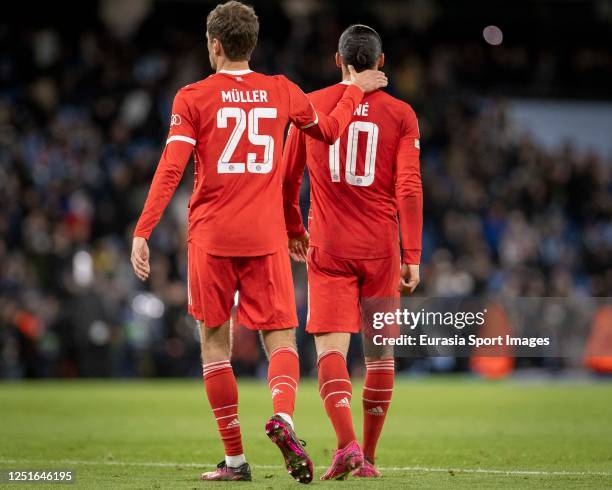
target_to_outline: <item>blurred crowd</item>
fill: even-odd
[[[203,32],[206,4],[139,1],[109,1],[74,8],[80,25],[69,24],[51,11],[15,14],[0,25],[0,306],[0,377],[91,376],[196,376],[200,373],[197,329],[186,311],[185,221],[192,178],[191,164],[177,193],[152,237],[152,276],[145,285],[134,276],[128,259],[132,232],[165,140],[172,97],[178,87],[210,74]],[[252,61],[253,68],[268,73],[283,72],[308,90],[339,80],[333,60],[337,38],[348,22],[370,22],[382,32],[392,93],[412,104],[420,118],[425,212],[421,295],[464,296],[498,293],[513,296],[609,296],[612,289],[612,163],[596,153],[578,153],[569,143],[552,150],[540,147],[507,117],[506,95],[605,97],[612,84],[612,57],[606,47],[585,41],[566,52],[564,41],[556,51],[549,44],[530,51],[529,38],[520,45],[486,46],[478,30],[472,41],[455,40],[445,29],[444,3],[395,2],[398,16],[389,15],[388,2],[358,2],[352,11],[313,2],[256,3],[262,23],[261,41]],[[236,372],[255,376],[266,367],[255,335],[240,327],[235,333]],[[293,265],[298,309],[302,327],[306,316],[305,268]],[[301,328],[299,336],[305,373],[313,369],[313,345]],[[306,216],[309,187],[305,178],[301,202]],[[351,355],[354,370],[359,370],[357,343]]]

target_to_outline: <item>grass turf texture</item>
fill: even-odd
[[[298,435],[308,441],[308,449],[317,467],[313,486],[333,485],[348,488],[437,488],[448,486],[455,488],[603,488],[612,486],[612,390],[610,384],[520,384],[516,382],[488,383],[467,378],[450,379],[399,380],[378,452],[378,464],[385,469],[383,479],[363,481],[351,478],[346,483],[317,481],[330,460],[334,437],[312,380],[301,384],[295,418]],[[241,488],[298,488],[285,472],[279,452],[266,438],[263,428],[271,409],[270,397],[264,382],[240,381],[240,417],[248,460],[253,466],[253,483],[223,484],[198,482],[198,475],[222,459],[223,452],[200,380],[180,381],[122,382],[95,381],[0,383],[0,469],[51,469],[66,468],[76,470],[76,484],[66,488],[192,488],[237,486]],[[354,384],[355,426],[361,433],[360,385]],[[10,488],[41,488],[34,485],[18,484]]]

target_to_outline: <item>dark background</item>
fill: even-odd
[[[199,346],[194,321],[186,315],[185,217],[193,170],[189,166],[181,187],[152,236],[152,277],[145,285],[136,280],[129,263],[130,237],[166,137],[171,100],[178,87],[210,75],[204,32],[205,18],[213,2],[119,0],[92,2],[18,2],[3,11],[0,26],[0,376],[10,378],[61,376],[199,376]],[[251,67],[264,73],[283,73],[309,91],[340,80],[333,58],[339,34],[351,23],[368,23],[382,34],[390,93],[412,104],[420,121],[425,212],[421,295],[458,297],[491,294],[515,296],[606,297],[612,289],[611,155],[598,148],[580,148],[579,140],[560,135],[556,146],[545,145],[509,116],[515,100],[585,103],[603,107],[612,100],[612,1],[375,1],[321,2],[300,0],[253,2],[261,21],[260,39]],[[236,372],[253,375],[266,368],[256,336],[240,327],[235,333]],[[466,369],[463,361],[401,361],[405,372]],[[305,269],[294,265],[298,310],[303,324],[306,313]],[[304,372],[313,370],[313,346],[300,327],[299,337]],[[485,43],[482,32],[487,25],[499,25],[505,38],[499,47]],[[568,363],[530,359],[525,365],[557,370]],[[351,369],[361,370],[357,342],[351,350]],[[308,182],[305,178],[301,204],[307,210]]]

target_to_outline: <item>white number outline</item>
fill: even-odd
[[[248,137],[251,144],[259,146],[264,146],[264,158],[263,162],[256,162],[256,153],[247,153],[247,168],[249,172],[265,174],[270,172],[272,169],[274,153],[274,138],[270,135],[263,135],[259,134],[259,119],[263,118],[272,119],[276,119],[277,115],[277,108],[264,108],[258,107],[249,111],[248,118],[249,122],[248,127]]]
[[[244,109],[236,107],[223,107],[217,111],[217,127],[223,129],[228,127],[228,118],[236,119],[236,124],[218,161],[217,169],[219,174],[232,173],[245,173],[245,162],[232,162],[231,159],[247,127],[248,120],[248,138],[250,143],[257,146],[264,146],[264,162],[256,162],[256,153],[248,152],[246,166],[250,173],[266,174],[272,171],[274,155],[274,138],[270,135],[259,134],[259,119],[264,118],[273,119],[277,118],[277,108],[264,108],[258,107],[251,110],[247,114]]]
[[[371,185],[374,181],[379,128],[375,123],[366,121],[354,121],[349,126],[347,132],[347,147],[345,171],[345,179],[348,184],[356,186],[366,187]],[[339,139],[329,148],[329,162],[331,178],[332,182],[340,182],[340,159],[339,152],[340,142]],[[367,133],[367,137],[365,161],[364,175],[360,176],[356,175],[357,152],[360,131]]]
[[[219,174],[230,173],[245,173],[245,164],[241,162],[232,162],[231,159],[246,127],[246,115],[243,109],[235,107],[223,107],[218,110],[217,115],[217,127],[223,129],[228,127],[228,118],[232,118],[236,119],[236,124],[218,161],[218,165],[217,169]]]

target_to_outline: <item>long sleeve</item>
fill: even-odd
[[[143,210],[134,231],[134,235],[148,239],[153,229],[157,224],[174,193],[181,179],[196,142],[196,134],[194,120],[183,93],[179,91],[174,100],[169,133],[164,150],[153,178]]]
[[[303,132],[296,129],[292,124],[289,129],[288,135],[283,152],[283,167],[285,171],[283,185],[283,196],[284,214],[288,238],[296,238],[302,236],[305,232],[299,204],[299,199],[300,189],[306,163],[306,156],[305,137]]]
[[[364,92],[355,85],[348,85],[342,97],[332,112],[328,115],[316,112],[308,97],[299,87],[286,79],[289,92],[289,118],[299,129],[315,139],[323,141],[332,145],[343,133],[350,122],[357,107],[363,98]]]
[[[174,141],[166,145],[152,181],[148,195],[142,212],[134,231],[134,236],[142,237],[148,240],[153,229],[157,224],[174,193],[182,177],[186,165],[194,148],[191,144],[181,141]]]
[[[419,130],[416,116],[411,109],[406,118],[404,135],[401,137],[397,153],[397,161],[396,194],[403,253],[403,262],[407,264],[419,264],[421,259],[423,214],[423,199],[419,157],[420,153]]]

